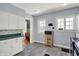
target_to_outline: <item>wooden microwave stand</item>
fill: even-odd
[[[54,33],[51,31],[45,31],[45,45],[51,47],[53,47],[53,41]]]

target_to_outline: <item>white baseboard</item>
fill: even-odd
[[[61,47],[69,49],[71,48],[68,46],[58,44],[54,44],[54,46]]]
[[[71,48],[68,46],[63,45],[59,44],[54,44],[54,46],[61,47],[69,49]],[[38,43],[43,43],[44,45],[44,42],[40,42]],[[33,44],[33,41],[32,42]],[[34,40],[34,42],[35,42],[35,41]]]

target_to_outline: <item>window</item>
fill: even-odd
[[[38,32],[40,32],[40,33],[45,31],[45,20],[41,20],[39,21],[38,22]]]
[[[75,28],[76,32],[76,37],[79,38],[79,14],[76,18],[77,21],[75,27],[77,24],[76,30]]]
[[[77,30],[79,30],[79,14],[77,17]]]
[[[68,31],[69,29],[72,30],[73,28],[73,17],[69,17],[71,18],[65,18],[65,20],[66,26],[65,26]]]
[[[59,29],[63,30],[64,28],[64,18],[60,18],[59,20],[58,18],[58,29]]]
[[[73,30],[73,21],[74,17],[66,17],[57,19],[58,21],[58,29],[61,30],[65,29],[68,30]]]

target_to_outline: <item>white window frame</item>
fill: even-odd
[[[79,31],[79,20],[78,19],[79,15],[77,15],[76,17],[77,21],[76,19],[77,22],[76,23],[77,27],[76,30]]]
[[[74,30],[74,20],[75,16],[67,16],[63,17],[56,18],[57,20],[57,28],[59,31],[58,24],[58,19],[60,19],[64,18],[64,26],[63,30]],[[73,29],[66,29],[66,18],[70,18],[73,17]]]
[[[62,25],[61,26],[61,22],[63,22],[64,23],[64,18],[57,18],[57,25],[57,29],[60,29],[64,30],[64,24]],[[63,19],[63,21],[60,21],[60,22],[58,21],[62,19]],[[58,22],[59,22],[60,24],[58,24]],[[60,27],[61,28],[59,28],[59,27]]]
[[[46,24],[45,20],[38,20],[38,33],[44,33],[45,30]],[[43,23],[44,23],[44,24],[43,25]]]
[[[76,23],[75,21],[76,25],[75,23],[75,29],[76,37],[78,37],[79,39],[79,22],[78,17],[79,19],[79,14],[77,14],[76,17]]]
[[[65,17],[65,30],[69,30],[73,30],[74,28],[74,16],[68,16],[70,17]],[[70,25],[66,25],[67,22],[69,22],[71,21],[69,20],[70,21],[66,21],[66,18],[73,18],[73,19],[72,23],[73,21],[72,25],[72,29],[70,27],[71,26],[70,23],[68,24]],[[67,26],[69,26],[69,28],[70,29],[66,29]]]

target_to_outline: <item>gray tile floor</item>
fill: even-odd
[[[44,56],[45,54],[49,54],[51,56],[70,56],[70,54],[66,52],[61,51],[61,48],[57,47],[53,47],[51,48],[44,45],[40,43],[33,43],[31,44],[27,47],[25,47],[24,51],[21,52],[16,55],[17,56]]]

